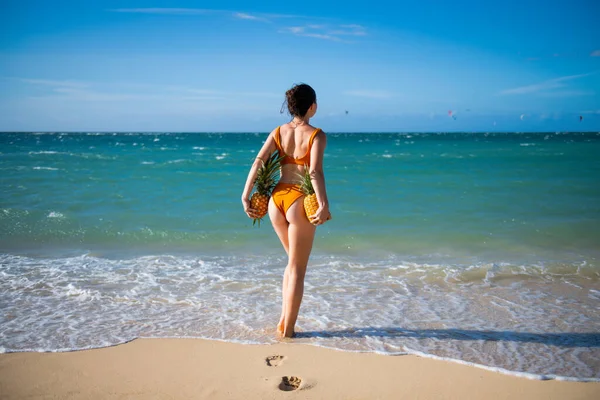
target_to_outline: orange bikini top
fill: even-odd
[[[276,146],[280,156],[284,157],[281,161],[281,165],[287,164],[306,165],[310,165],[310,154],[313,142],[316,135],[320,130],[320,128],[315,129],[311,136],[309,140],[307,152],[303,157],[299,158],[295,158],[286,154],[282,147],[281,142],[280,127],[278,127],[274,137]]]

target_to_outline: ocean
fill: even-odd
[[[297,342],[349,351],[373,352],[391,355],[411,354],[444,359],[529,378],[600,381],[600,133],[373,133],[329,133],[325,159],[326,182],[333,219],[318,229],[307,272],[304,297],[297,324]],[[4,132],[0,136],[0,352],[66,351],[115,345],[139,338],[204,338],[245,343],[275,343],[275,327],[281,311],[281,282],[287,258],[266,217],[259,228],[244,214],[240,198],[248,170],[267,133],[220,133]]]

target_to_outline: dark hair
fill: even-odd
[[[313,88],[306,84],[303,83],[295,85],[290,89],[286,91],[286,98],[280,112],[283,113],[285,103],[291,116],[304,117],[308,111],[312,104],[316,102],[316,93]]]

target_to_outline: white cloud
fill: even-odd
[[[566,87],[566,84],[564,82],[577,79],[591,75],[593,73],[586,73],[588,74],[583,74],[566,76],[549,80],[536,84],[529,85],[505,90],[504,90],[499,93],[503,95],[520,94],[529,94],[543,92]]]
[[[152,14],[175,15],[202,15],[214,12],[218,12],[219,10],[202,9],[190,8],[122,8],[118,9],[112,9],[108,11],[123,13],[131,13]]]
[[[329,35],[316,33],[303,33],[305,34],[301,34],[301,36],[310,37],[328,40],[337,41],[341,41],[341,39],[337,37]]]
[[[350,36],[366,36],[366,32],[357,32],[351,31],[337,30],[333,30],[328,32],[331,35],[336,35],[345,36],[343,35]]]
[[[591,52],[590,56],[595,57],[600,57],[600,50],[596,50]]]
[[[151,102],[173,104],[182,101],[191,102],[189,101],[202,102],[221,100],[227,100],[231,97],[219,96],[192,96],[155,93],[150,94],[146,93],[140,93],[106,92],[91,90],[85,90],[61,88],[54,89],[54,94],[31,96],[28,98],[35,99],[53,99],[63,101],[70,101],[75,103],[94,102],[127,102],[134,101],[138,103],[146,101]]]
[[[120,8],[116,9],[110,9],[106,11],[121,13],[151,14],[166,15],[205,15],[209,14],[232,15],[236,18],[241,19],[261,21],[269,22],[268,19],[289,18],[309,18],[304,16],[294,15],[261,13],[252,13],[213,9],[189,8]]]
[[[237,12],[233,14],[235,15],[234,16],[241,19],[245,19],[256,20],[260,18],[253,16],[249,14]]]
[[[341,25],[340,27],[344,29],[340,29],[329,31],[329,34],[340,35],[361,36],[365,36],[366,34],[366,29],[359,25],[354,24],[350,25]]]
[[[59,87],[82,88],[89,86],[89,83],[82,82],[78,81],[64,80],[58,80],[36,79],[20,78],[19,80],[23,82],[35,85],[39,85]]]
[[[110,102],[117,101],[127,101],[134,100],[138,101],[145,100],[158,100],[162,96],[142,94],[144,95],[125,93],[108,93],[89,90],[85,90],[68,88],[55,88],[53,92],[59,93],[65,100],[82,101],[106,101]]]
[[[360,25],[356,24],[348,24],[344,25],[341,25],[342,28],[357,29],[363,29],[365,28]]]
[[[392,97],[392,94],[388,92],[384,91],[376,90],[350,90],[352,91],[347,91],[343,92],[343,94],[351,96],[371,98],[381,99],[388,98]]]
[[[297,36],[301,36],[310,37],[341,42],[344,41],[341,37],[356,36],[366,36],[367,34],[366,29],[359,25],[341,25],[333,26],[321,24],[308,24],[304,26],[299,26],[287,27],[279,31],[293,34]]]
[[[38,94],[29,98],[54,98],[58,99],[84,102],[89,101],[128,101],[132,100],[141,101],[176,101],[180,100],[189,101],[224,100],[230,101],[242,98],[248,99],[255,98],[277,98],[282,96],[278,94],[267,92],[237,92],[209,89],[199,89],[185,86],[169,85],[134,84],[126,83],[99,84],[90,82],[79,82],[64,80],[52,80],[40,79],[18,78],[19,81],[42,88],[46,88],[46,94]]]
[[[303,27],[288,27],[290,28],[285,28],[290,32],[298,35],[303,33],[305,28]]]
[[[111,12],[122,13],[144,14],[167,15],[206,15],[210,14],[215,15],[232,17],[239,20],[253,21],[270,23],[275,19],[287,19],[285,18],[320,20],[332,20],[328,18],[312,17],[297,15],[246,12],[212,9],[190,8],[118,8],[106,10]],[[299,26],[285,27],[279,31],[296,35],[340,42],[345,41],[341,37],[358,37],[367,35],[366,27],[356,24],[344,24],[332,26],[315,23],[310,23],[304,26]]]
[[[240,12],[237,12],[233,13],[233,16],[239,19],[249,20],[267,22],[271,22],[267,19],[262,17],[259,17],[245,13]]]

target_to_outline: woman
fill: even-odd
[[[326,136],[324,132],[310,125],[309,121],[317,112],[316,93],[309,85],[299,83],[286,92],[286,100],[289,113],[292,117],[291,121],[272,130],[251,167],[242,196],[242,201],[246,214],[253,219],[259,217],[256,210],[251,208],[250,197],[258,169],[276,150],[282,156],[280,181],[273,191],[268,208],[268,212],[272,225],[288,256],[288,262],[284,274],[282,289],[282,314],[276,330],[282,337],[293,337],[296,322],[303,294],[305,274],[317,226],[322,224],[331,218],[326,191],[323,169],[323,156],[326,145]],[[305,164],[308,166],[312,182],[319,206],[315,214],[307,218],[303,204],[304,194],[300,191],[298,175],[304,173]]]

